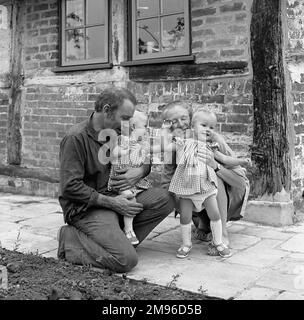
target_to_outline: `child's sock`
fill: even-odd
[[[222,243],[222,224],[220,219],[216,221],[210,221],[210,225],[213,237],[213,241],[215,245],[218,245]]]
[[[192,246],[191,237],[191,222],[187,224],[181,224],[181,228],[182,240],[184,246],[190,247]]]

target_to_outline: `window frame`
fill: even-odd
[[[102,25],[100,24],[86,24],[87,16],[87,4],[88,0],[84,0],[84,4],[85,12],[84,11],[85,19],[85,23],[79,27],[75,28],[66,28],[65,24],[66,20],[66,8],[67,0],[61,0],[60,9],[60,63],[60,68],[64,68],[73,71],[73,68],[78,66],[83,67],[87,66],[87,67],[95,65],[101,67],[103,65],[106,67],[111,67],[109,63],[110,53],[109,38],[110,40],[110,14],[109,16],[110,8],[110,0],[105,0],[106,9],[105,12],[105,21],[104,25],[105,29],[105,46],[106,44],[105,53],[105,58],[84,59],[82,60],[66,61],[66,38],[65,36],[66,30],[72,29],[76,29],[81,28],[85,30],[91,27]],[[86,40],[84,43],[86,52],[87,46]],[[59,69],[55,71],[60,71]]]
[[[139,19],[136,18],[137,0],[129,0],[129,11],[131,16],[129,24],[129,35],[130,39],[129,52],[129,61],[131,62],[138,63],[142,62],[146,64],[150,60],[152,64],[154,60],[160,62],[161,62],[167,59],[172,59],[177,58],[187,57],[191,56],[191,36],[190,32],[191,28],[191,20],[190,13],[191,13],[189,0],[185,0],[184,8],[185,34],[186,39],[185,41],[186,45],[184,50],[175,50],[171,52],[168,52],[144,54],[141,55],[136,53],[137,45],[137,34],[136,25],[137,21],[142,20],[148,20],[152,17]],[[174,15],[176,13],[166,14],[161,14],[161,0],[152,0],[155,1],[159,1],[159,11],[156,17],[159,19],[159,25],[162,26],[160,21],[162,17]],[[192,58],[189,60],[193,60],[193,56]],[[160,39],[161,42],[161,36]]]

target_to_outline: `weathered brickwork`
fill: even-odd
[[[252,141],[253,122],[250,47],[250,28],[252,0],[191,0],[191,48],[198,64],[213,62],[239,61],[248,63],[248,70],[241,73],[209,75],[182,80],[146,81],[129,78],[129,67],[123,67],[119,64],[127,59],[127,46],[128,42],[124,14],[126,9],[124,0],[112,0],[112,35],[110,59],[113,64],[113,69],[58,73],[53,73],[53,68],[58,65],[59,53],[59,10],[57,0],[26,0],[26,15],[23,35],[24,39],[24,68],[25,76],[22,112],[22,167],[33,168],[43,172],[50,172],[54,178],[58,178],[59,162],[58,158],[59,144],[63,136],[72,125],[86,119],[94,108],[94,101],[99,93],[107,86],[112,85],[127,87],[135,94],[139,102],[138,109],[149,112],[150,126],[160,126],[160,115],[162,108],[166,103],[176,100],[187,100],[195,111],[199,106],[216,112],[218,119],[218,130],[223,133],[227,141],[238,156],[250,156],[250,148]],[[294,58],[289,64],[293,78],[294,116],[296,124],[296,153],[293,168],[293,194],[296,199],[300,199],[300,191],[304,184],[302,143],[304,142],[303,132],[304,122],[304,78],[299,72]],[[297,42],[301,42],[303,35],[300,16],[302,1],[286,1],[288,2],[289,34],[288,54],[301,53],[303,48]],[[56,188],[49,182],[26,179],[6,179],[0,177],[8,190],[29,190],[33,193],[56,195]],[[0,85],[0,93],[5,95],[0,102],[0,162],[5,163],[6,141],[6,122],[8,103],[7,89],[2,90]],[[159,166],[155,166],[155,171],[161,170]]]
[[[304,187],[304,105],[304,65],[303,61],[304,57],[304,23],[303,19],[304,5],[304,0],[287,0],[287,16],[288,34],[286,56],[292,82],[292,91],[293,117],[295,125],[295,153],[293,162],[292,181],[292,186],[293,196],[296,201],[296,207],[303,207],[303,200],[302,195]]]
[[[246,0],[242,1],[238,0],[233,1],[217,0],[191,0],[192,18],[192,48],[197,58],[197,62],[209,62],[233,60],[249,60],[250,39],[249,35],[252,0]]]
[[[26,31],[24,36],[25,38],[25,69],[28,74],[39,69],[51,68],[57,66],[59,52],[58,51],[59,26],[58,5],[59,1],[53,0],[44,0],[40,1],[30,0],[26,0]]]
[[[127,87],[134,92],[139,103],[138,108],[150,113],[152,121],[155,118],[160,119],[161,108],[167,103],[176,100],[183,100],[188,101],[194,111],[201,107],[213,111],[217,114],[218,122],[218,130],[223,133],[234,150],[240,155],[244,155],[248,156],[249,148],[252,138],[252,99],[251,80],[244,78],[237,79],[229,78],[231,79],[188,81],[164,82],[141,83],[139,82],[128,82]],[[154,120],[152,125],[160,126],[159,120]],[[159,113],[158,117],[155,113]]]

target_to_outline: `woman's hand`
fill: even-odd
[[[218,133],[214,131],[212,131],[208,134],[208,138],[213,142],[221,143],[225,140],[224,139],[221,134]]]
[[[112,182],[111,187],[114,189],[120,190],[121,191],[129,189],[135,185],[140,179],[144,177],[144,167],[142,166],[143,167],[133,168],[127,168],[119,170],[116,171],[117,175],[112,178]]]

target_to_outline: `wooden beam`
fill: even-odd
[[[11,54],[11,65],[10,76],[11,74],[10,102],[8,110],[8,125],[7,138],[8,164],[21,165],[21,149],[22,145],[21,126],[21,110],[23,86],[24,77],[23,72],[23,30],[25,23],[25,2],[15,0],[12,4],[12,10],[11,23],[12,27]]]
[[[19,166],[11,165],[2,165],[0,162],[0,175],[22,178],[28,178],[35,179],[52,183],[58,183],[59,181],[59,173],[54,170],[43,168],[37,168],[33,169],[29,168],[24,168]]]
[[[129,72],[130,80],[137,81],[161,81],[184,80],[192,80],[225,75],[233,75],[237,74],[240,75],[248,73],[248,63],[245,61],[230,61],[226,62],[217,62],[198,64],[190,62],[191,63],[181,63],[159,64],[154,64],[138,66],[134,66],[130,67]],[[150,63],[153,63],[152,59]]]
[[[282,12],[282,1],[274,0],[254,0],[252,8],[251,37],[251,48],[253,72],[253,92],[254,126],[252,153],[252,157],[256,165],[256,171],[253,176],[252,194],[256,197],[267,195],[274,195],[284,189],[289,192],[291,183],[291,170],[290,147],[288,134],[291,121],[287,105],[285,76],[283,51],[284,47],[283,39]]]

